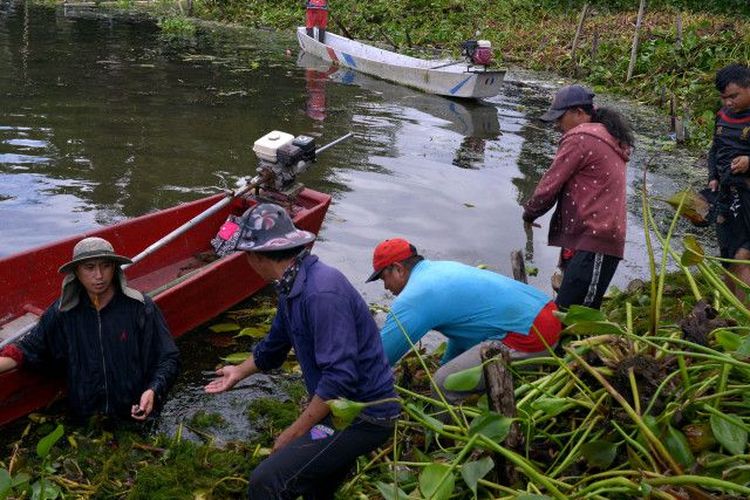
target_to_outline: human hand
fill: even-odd
[[[142,421],[146,419],[153,410],[154,406],[155,394],[152,388],[144,391],[140,399],[139,404],[131,406],[131,417],[136,420]]]
[[[217,377],[204,387],[205,392],[210,393],[217,393],[225,391],[231,388],[243,378],[238,366],[230,365],[217,369],[216,372]]]
[[[731,161],[730,167],[732,174],[737,174],[744,173],[748,172],[748,168],[750,167],[750,157],[746,155],[736,157]]]
[[[710,188],[712,192],[716,192],[718,188],[719,183],[717,179],[711,179],[713,180],[709,181],[708,186]]]

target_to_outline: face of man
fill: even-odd
[[[75,273],[78,279],[89,294],[90,295],[98,296],[108,293],[112,288],[116,264],[112,260],[106,259],[91,259],[83,262],[76,267]]]
[[[566,133],[570,130],[583,123],[590,121],[590,117],[579,108],[568,108],[561,117],[556,120],[555,125],[558,130],[563,133]]]
[[[397,296],[404,288],[408,280],[408,272],[402,263],[395,263],[386,267],[381,273],[380,277],[383,281],[385,289]]]
[[[743,87],[734,83],[730,83],[725,88],[724,92],[721,93],[721,99],[724,106],[737,113],[747,110],[750,106],[750,87]]]
[[[273,260],[259,256],[257,252],[245,252],[246,258],[251,266],[261,277],[266,282],[272,282],[280,277],[276,271],[276,268],[273,264]]]

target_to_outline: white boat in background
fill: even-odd
[[[462,62],[427,60],[399,54],[343,37],[327,31],[324,44],[308,36],[304,27],[299,27],[296,32],[301,49],[320,58],[373,76],[421,90],[428,93],[461,98],[482,98],[496,96],[500,91],[505,74],[505,70],[487,70]]]

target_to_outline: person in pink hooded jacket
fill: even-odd
[[[552,165],[539,182],[532,196],[524,205],[523,219],[526,224],[541,227],[533,222],[556,205],[549,229],[549,245],[561,247],[561,267],[564,271],[563,279],[557,294],[556,305],[563,310],[575,304],[598,308],[620,261],[623,257],[626,234],[626,167],[634,142],[633,134],[629,124],[618,112],[605,108],[595,108],[593,103],[594,93],[579,85],[569,85],[558,91],[549,110],[542,116],[542,120],[553,122],[563,134]]]

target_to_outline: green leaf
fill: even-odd
[[[515,500],[552,500],[552,498],[546,495],[528,494],[522,494],[515,497]]]
[[[352,401],[345,398],[340,398],[326,401],[331,410],[333,424],[338,429],[343,429],[350,425],[366,406],[366,404],[364,403]]]
[[[399,488],[394,484],[388,484],[378,481],[376,484],[378,490],[385,500],[408,500],[409,496],[405,492]]]
[[[742,342],[743,338],[735,333],[725,329],[718,329],[714,331],[714,335],[717,343],[727,351],[736,351],[740,346]]]
[[[432,463],[424,468],[419,477],[419,489],[422,494],[422,498],[432,500],[445,500],[451,497],[455,486],[455,480],[450,467],[446,464],[440,463]]]
[[[55,430],[40,440],[37,445],[36,452],[39,457],[43,459],[48,456],[52,447],[64,434],[64,428],[62,424],[58,424]]]
[[[496,442],[504,440],[508,433],[514,419],[503,416],[494,412],[488,412],[477,416],[471,423],[469,430],[470,435],[477,434],[483,435]]]
[[[240,329],[239,325],[235,323],[219,323],[221,324],[216,324],[209,326],[209,329],[215,333],[224,333],[229,332],[236,331]]]
[[[607,319],[603,312],[599,310],[579,305],[572,305],[567,312],[563,316],[562,320],[567,326],[578,322],[600,322],[607,321]]]
[[[681,257],[681,264],[687,267],[701,263],[704,259],[705,252],[697,241],[694,235],[686,235],[683,239],[683,245],[685,249]]]
[[[746,335],[743,339],[741,343],[736,350],[737,354],[743,355],[746,356],[750,356],[750,335]]]
[[[549,416],[554,416],[567,409],[568,400],[564,398],[548,397],[540,397],[540,398],[532,402],[531,407],[534,410],[540,410]]]
[[[608,441],[602,440],[597,440],[585,443],[581,447],[581,451],[589,466],[596,467],[602,469],[607,469],[613,462],[617,454],[617,445]]]
[[[607,321],[582,321],[570,325],[564,329],[564,332],[582,335],[584,334],[597,335],[614,334],[621,335],[625,333],[620,326],[615,323]]]
[[[666,448],[675,460],[682,466],[689,469],[695,462],[695,458],[690,448],[686,437],[681,431],[668,424],[666,436],[664,440],[664,444]]]
[[[461,474],[464,481],[476,497],[478,480],[484,477],[494,466],[493,460],[489,457],[485,457],[480,460],[466,463],[461,468]]]
[[[247,336],[253,338],[261,338],[266,336],[271,327],[257,326],[259,327],[247,327],[242,329],[235,337],[242,337]]]
[[[450,391],[464,392],[473,390],[478,386],[483,374],[483,367],[480,363],[480,365],[448,375],[444,382],[445,388]]]
[[[12,482],[11,477],[7,469],[2,468],[4,469],[0,469],[0,498],[4,499],[10,491],[12,486]]]
[[[34,483],[32,486],[32,500],[53,500],[58,498],[61,494],[61,490],[57,485],[46,478],[42,478]]]
[[[407,403],[407,407],[410,411],[414,413],[421,419],[430,424],[430,427],[434,429],[442,430],[444,426],[442,422],[431,416],[426,414],[422,408],[420,408],[412,403]]]
[[[240,364],[246,360],[251,356],[251,352],[235,352],[221,358],[225,362],[236,365]]]
[[[738,425],[716,414],[712,414],[710,418],[711,429],[715,437],[723,447],[733,455],[739,455],[743,453],[747,444],[748,434],[746,430]]]

